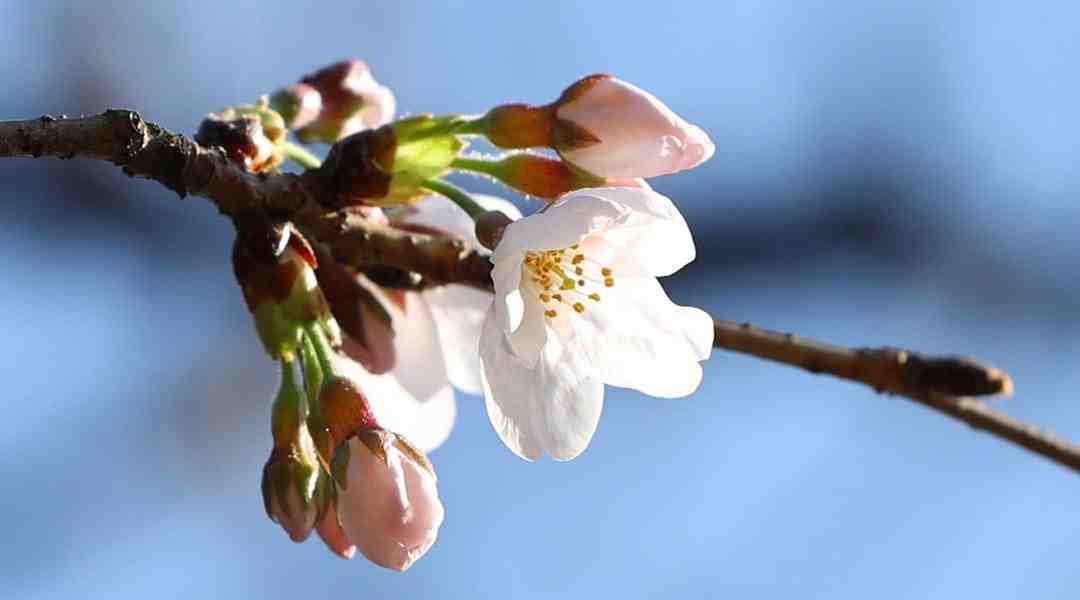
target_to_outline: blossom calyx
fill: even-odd
[[[286,134],[285,123],[280,114],[269,108],[264,100],[257,105],[228,108],[218,113],[212,113],[203,120],[195,137],[196,142],[205,146],[215,146],[223,148],[229,159],[246,170],[253,172],[260,172],[274,169],[284,161],[283,146]]]
[[[345,137],[364,130],[380,127],[391,120],[396,109],[396,103],[392,92],[374,79],[366,62],[356,59],[349,59],[331,65],[302,78],[301,83],[309,86],[319,93],[322,108],[315,119],[298,130],[297,135],[303,141],[309,143],[319,141],[331,144]]]
[[[339,482],[337,512],[342,529],[348,539],[372,562],[390,569],[405,571],[429,550],[435,541],[445,513],[437,492],[437,481],[433,468],[425,455],[397,434],[379,429],[369,429],[359,433],[348,442],[349,458],[345,479]]]
[[[430,115],[418,115],[372,130],[363,131],[345,138],[334,144],[320,170],[329,185],[332,199],[326,208],[337,209],[349,206],[393,206],[412,203],[429,193],[421,187],[426,181],[444,176],[465,144],[452,132],[459,121],[459,117],[434,117]]]
[[[326,464],[333,462],[335,454],[346,440],[357,432],[379,426],[370,403],[356,382],[344,376],[333,374],[324,380],[318,396],[318,413],[310,417],[317,452]]]
[[[457,163],[469,165],[472,169],[490,175],[512,188],[531,196],[548,200],[553,200],[564,194],[577,189],[607,185],[607,180],[576,168],[560,160],[529,153],[515,153],[494,161],[464,160]]]

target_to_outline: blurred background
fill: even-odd
[[[0,437],[0,512],[8,518],[0,553],[0,597],[21,599],[263,597],[607,598],[704,597],[814,598],[1073,597],[1080,592],[1080,478],[1056,466],[901,399],[878,396],[866,388],[719,351],[708,361],[702,389],[689,399],[659,400],[611,388],[599,431],[587,452],[572,463],[523,463],[500,444],[477,397],[459,396],[459,422],[449,442],[433,453],[448,516],[436,546],[405,575],[333,557],[316,538],[296,547],[263,513],[258,480],[270,446],[268,407],[277,384],[276,366],[263,355],[230,270],[231,226],[202,198],[179,200],[156,183],[128,179],[111,165],[88,161],[0,160],[0,220],[8,245],[0,257],[0,325],[10,340],[2,363],[6,434]],[[186,3],[172,7],[133,1],[90,3],[0,1],[0,119],[129,107],[176,131],[192,133],[204,113],[246,101],[341,57],[362,57],[395,92],[402,111],[479,112],[505,101],[547,102],[581,75],[604,70],[638,84],[711,133],[719,149],[714,159],[693,173],[653,181],[682,207],[697,237],[699,261],[665,283],[674,299],[727,317],[852,345],[902,345],[930,352],[976,355],[1012,373],[1018,392],[998,407],[1080,440],[1080,278],[1080,207],[1080,7],[1074,2],[767,0],[636,5],[623,2],[454,2]]]

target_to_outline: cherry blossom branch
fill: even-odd
[[[207,197],[225,214],[235,218],[252,213],[289,216],[313,201],[313,178],[290,174],[263,176],[251,174],[231,162],[221,150],[204,148],[186,136],[173,133],[156,124],[145,121],[138,113],[127,110],[108,110],[99,115],[75,118],[44,116],[37,119],[20,121],[0,121],[0,157],[51,156],[67,159],[81,157],[109,161],[120,167],[129,175],[156,180],[182,197],[190,194]]]
[[[490,263],[486,257],[456,240],[429,233],[408,231],[376,223],[349,209],[328,213],[322,207],[334,202],[318,202],[330,193],[325,182],[334,178],[327,165],[300,175],[285,173],[254,175],[234,164],[220,149],[203,147],[188,137],[173,133],[128,110],[109,110],[99,115],[75,118],[43,116],[32,120],[0,122],[0,157],[82,157],[113,162],[130,175],[156,180],[183,197],[189,194],[207,197],[221,212],[238,222],[253,215],[292,220],[332,251],[337,260],[360,269],[385,266],[420,275],[419,286],[455,283],[491,291]],[[849,349],[725,321],[714,322],[714,346],[869,385],[880,392],[901,395],[1080,472],[1080,447],[1005,415],[968,396],[1011,393],[1012,381],[1002,372],[967,359],[929,357],[897,348]]]
[[[459,283],[487,290],[491,290],[490,269],[487,259],[458,241],[432,234],[408,232],[375,223],[347,210],[327,214],[318,200],[329,193],[324,183],[335,175],[324,170],[310,170],[302,175],[283,173],[267,175],[251,174],[233,163],[220,149],[203,147],[191,139],[144,120],[138,113],[127,110],[108,110],[98,115],[74,118],[45,116],[33,120],[0,121],[0,157],[81,157],[108,161],[120,167],[129,175],[156,180],[183,197],[189,194],[206,197],[224,214],[236,220],[258,215],[294,220],[332,248],[338,260],[362,269],[381,264],[421,274],[427,284]]]
[[[717,320],[714,324],[714,346],[720,348],[790,365],[815,373],[823,373],[868,385],[879,392],[903,396],[1028,450],[1080,473],[1080,447],[1054,435],[991,408],[984,402],[968,396],[1012,393],[1013,385],[1008,375],[999,370],[966,358],[928,356],[897,348],[847,348],[828,344],[790,334],[761,329],[745,323]]]

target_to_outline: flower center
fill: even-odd
[[[558,317],[560,305],[567,305],[580,315],[587,310],[587,301],[600,302],[602,297],[596,290],[601,287],[614,287],[615,279],[611,269],[603,266],[591,259],[576,244],[567,249],[527,252],[524,261],[526,276],[535,286],[534,291],[545,307],[544,316],[549,319]]]

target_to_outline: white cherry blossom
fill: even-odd
[[[655,277],[672,274],[695,258],[695,248],[686,222],[670,200],[642,183],[642,187],[594,188],[571,192],[539,212],[509,224],[492,255],[495,298],[484,321],[479,347],[487,410],[494,427],[505,443],[518,455],[531,461],[546,453],[558,460],[570,460],[584,450],[596,429],[603,402],[604,384],[636,389],[657,397],[682,397],[695,391],[703,375],[699,362],[710,356],[712,340],[712,319],[701,310],[673,304]]]

